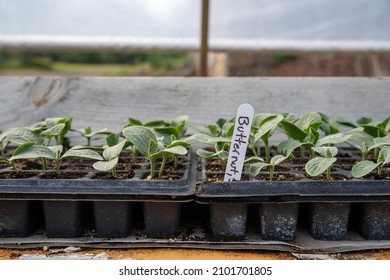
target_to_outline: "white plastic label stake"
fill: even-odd
[[[249,104],[241,104],[238,109],[235,122],[235,126],[230,147],[229,155],[225,172],[224,182],[231,182],[235,180],[237,181],[241,180],[242,171],[244,163],[247,147],[250,135],[252,121],[254,113],[253,107]]]

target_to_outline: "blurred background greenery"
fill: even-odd
[[[191,55],[186,53],[125,53],[103,52],[20,52],[0,51],[0,75],[83,75],[114,76],[189,76],[194,75],[195,68],[193,59]]]

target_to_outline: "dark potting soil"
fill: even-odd
[[[306,174],[305,175],[308,179],[320,181],[342,181],[351,180],[352,178],[348,176],[341,174],[334,173],[332,174],[331,172],[330,177],[331,178],[326,178],[326,176],[327,175],[323,174],[319,176],[312,177]]]
[[[39,172],[21,172],[17,173],[13,171],[9,172],[0,172],[0,179],[22,179],[31,178],[36,176],[39,175]]]
[[[363,177],[363,179],[370,180],[390,180],[390,170],[386,169],[384,170],[382,170],[382,174],[380,175],[378,175],[376,170],[368,175]]]
[[[291,173],[274,173],[272,180],[275,181],[295,181],[300,180],[304,177],[302,176],[297,174]],[[269,174],[260,174],[254,178],[257,180],[264,181],[269,181]]]
[[[133,170],[129,171],[131,172],[117,172],[117,174],[115,178],[112,174],[112,173],[109,172],[105,173],[101,172],[94,174],[93,179],[103,179],[118,180],[129,179],[133,178],[135,174]]]
[[[43,168],[43,164],[41,159],[28,159],[26,160],[16,160],[15,163],[18,169],[23,170],[42,170]],[[47,167],[50,168],[54,168],[55,166],[50,159],[47,162]]]
[[[156,175],[152,178],[151,178],[149,173],[145,173],[141,178],[147,180],[180,180],[184,178],[184,173],[182,172],[167,172],[169,173],[164,173],[163,175],[159,177]]]
[[[80,179],[86,176],[89,173],[83,172],[65,172],[61,171],[60,173],[54,172],[45,172],[40,174],[39,177],[39,178],[44,179]]]

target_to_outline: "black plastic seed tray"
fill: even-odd
[[[35,176],[24,179],[0,179],[0,199],[23,199],[34,200],[38,199],[49,200],[66,200],[70,199],[75,200],[125,200],[129,201],[163,200],[192,200],[195,189],[195,168],[194,159],[189,152],[183,171],[172,171],[171,173],[182,178],[174,180],[146,180],[148,173],[148,163],[145,162],[138,164],[138,168],[134,170],[134,175],[132,178],[115,180],[109,179],[100,179],[95,177],[100,173],[92,170],[70,171],[60,171],[65,174],[68,173],[72,174],[77,173],[80,175],[78,179],[43,179],[42,176],[47,174],[47,172],[41,173],[37,172]],[[2,172],[8,172],[6,169]]]
[[[347,238],[351,205],[358,208],[357,222],[360,234],[367,239],[376,240],[390,240],[390,180],[385,179],[373,180],[352,178],[348,170],[344,169],[347,164],[351,168],[358,157],[347,150],[343,154],[348,156],[347,163],[340,166],[335,165],[332,171],[332,175],[335,179],[331,181],[315,178],[309,178],[305,176],[303,164],[285,163],[276,170],[274,180],[269,182],[268,172],[261,172],[258,177],[252,179],[244,169],[242,181],[228,183],[222,182],[224,173],[217,166],[213,166],[201,159],[200,170],[200,182],[197,187],[195,202],[203,204],[209,204],[212,235],[222,238],[244,239],[246,235],[246,227],[249,204],[256,204],[259,214],[259,225],[262,237],[266,240],[294,240],[296,236],[296,228],[299,217],[309,220],[311,234],[315,239],[324,240],[343,240]],[[303,213],[301,207],[304,203],[307,210]],[[386,168],[384,174],[390,173]]]
[[[79,179],[44,179],[48,172],[37,172],[32,178],[20,179],[0,179],[0,237],[27,237],[39,227],[39,223],[30,222],[44,220],[46,236],[50,238],[74,238],[80,236],[92,220],[98,237],[113,238],[127,236],[131,229],[133,204],[137,202],[142,203],[145,232],[150,237],[162,237],[174,235],[178,229],[181,216],[181,208],[183,204],[193,201],[195,189],[195,160],[190,152],[182,165],[182,172],[170,171],[172,178],[179,178],[175,180],[145,180],[148,174],[147,163],[139,164],[132,178],[119,180],[105,179],[97,179],[99,173],[92,171],[78,171]],[[63,171],[64,174],[73,175],[76,171]],[[86,213],[92,213],[89,217]]]
[[[224,172],[211,172],[207,171],[207,164],[203,159],[201,162],[201,181],[198,185],[196,193],[197,201],[201,202],[226,201],[239,201],[248,203],[267,202],[281,202],[340,201],[349,201],[354,202],[363,201],[390,201],[390,180],[378,180],[358,179],[352,178],[350,172],[339,168],[335,168],[332,173],[342,176],[341,179],[337,179],[332,181],[320,180],[307,178],[302,170],[284,171],[276,171],[276,176],[283,176],[294,175],[294,180],[279,181],[275,180],[271,181],[267,179],[261,180],[254,178],[250,178],[247,172],[243,172],[243,181],[224,183],[226,182],[222,182]],[[283,168],[297,168],[302,169],[303,165],[285,164]],[[261,172],[259,175],[268,176],[268,172]],[[389,172],[386,168],[384,172]]]

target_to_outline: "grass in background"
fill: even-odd
[[[195,71],[192,59],[187,53],[142,53],[126,54],[102,52],[65,52],[43,53],[3,52],[0,53],[0,74],[5,75],[28,75],[32,74],[54,75],[58,74],[67,75],[88,75],[111,76],[134,76],[143,75],[150,76],[177,75],[191,75]]]

